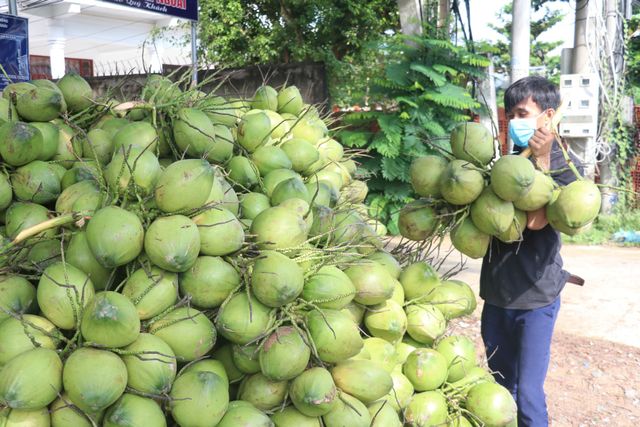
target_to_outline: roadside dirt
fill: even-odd
[[[550,366],[545,386],[552,427],[590,427],[595,426],[636,427],[640,424],[640,249],[608,246],[581,246],[565,245],[562,251],[566,269],[584,278],[587,284],[583,287],[568,284],[562,294],[562,304],[553,340]],[[474,315],[456,323],[455,331],[474,338],[481,353],[482,346],[479,317],[483,301],[479,299],[479,306]],[[470,284],[477,293],[481,261],[468,259],[467,269],[455,277]]]

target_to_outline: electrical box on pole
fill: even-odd
[[[561,97],[565,105],[564,115],[560,125],[560,135],[564,137],[579,138],[586,138],[590,137],[594,138],[597,136],[599,89],[598,78],[596,74],[564,74],[560,76],[560,89]]]

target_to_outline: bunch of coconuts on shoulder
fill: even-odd
[[[527,212],[545,208],[548,221],[556,230],[569,235],[574,235],[588,229],[599,213],[602,196],[596,184],[582,178],[572,169],[577,176],[577,180],[563,187],[556,184],[548,171],[541,171],[528,157],[512,154],[502,156],[495,160],[494,138],[486,127],[479,123],[469,122],[459,124],[453,129],[450,139],[450,152],[440,155],[429,155],[415,159],[410,168],[411,182],[415,193],[421,198],[406,205],[400,212],[399,227],[401,235],[412,240],[423,240],[434,234],[449,231],[454,247],[471,258],[481,258],[487,252],[492,235],[505,243],[520,242],[527,223]]]

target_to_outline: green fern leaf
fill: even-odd
[[[415,63],[410,65],[410,69],[414,71],[418,72],[430,79],[436,87],[443,86],[446,82],[446,78],[441,74],[437,72],[432,68],[421,64]]]

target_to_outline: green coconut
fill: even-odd
[[[405,309],[407,317],[407,331],[410,337],[422,344],[430,345],[446,331],[446,321],[442,313],[435,306],[428,304],[410,304]]]
[[[10,318],[6,319],[0,323],[0,340],[3,344],[0,348],[0,367],[13,358],[36,347],[47,348],[52,350],[56,349],[60,341],[61,336],[53,323],[43,317],[28,314],[24,314],[21,319],[15,318]]]
[[[253,293],[260,302],[270,307],[279,307],[295,300],[302,291],[304,282],[303,271],[295,261],[280,253],[272,251],[262,251],[259,257],[256,259],[251,277],[251,289]]]
[[[220,309],[216,322],[217,328],[220,334],[230,341],[237,344],[246,344],[254,340],[262,335],[268,330],[272,323],[271,314],[271,309],[252,297],[250,302],[246,293],[238,293],[231,297],[224,306]]]
[[[213,207],[194,217],[192,221],[196,224],[200,239],[200,250],[203,255],[218,256],[224,256],[235,252],[243,247],[245,235],[242,225],[233,213],[226,209],[221,207]]]
[[[474,259],[481,258],[485,255],[489,247],[491,236],[480,231],[474,224],[471,218],[467,217],[461,222],[451,231],[450,235],[453,246],[460,252],[469,257]]]
[[[258,112],[250,114],[245,114],[241,119],[238,125],[237,132],[237,140],[240,145],[250,153],[254,152],[258,147],[266,145],[270,142],[271,126],[271,121],[268,115],[263,112]]]
[[[495,236],[503,242],[508,243],[519,241],[523,239],[522,235],[527,225],[527,219],[528,221],[527,213],[518,209],[514,209],[514,218],[511,224],[508,229],[504,232]]]
[[[112,140],[119,130],[125,126],[130,123],[127,119],[115,117],[110,117],[99,123],[99,128],[107,132],[110,136]]]
[[[233,143],[229,139],[228,135],[224,135],[217,133],[215,127],[209,118],[204,112],[194,108],[183,108],[178,111],[177,116],[173,121],[173,133],[176,144],[181,151],[186,152],[189,156],[199,158],[205,158],[212,162],[223,162],[229,159],[233,153]]]
[[[323,362],[330,363],[337,363],[354,356],[359,353],[364,344],[357,325],[350,316],[340,311],[328,309],[310,311],[306,317],[306,324],[317,351],[319,357]]]
[[[42,146],[38,160],[47,161],[53,158],[58,149],[60,129],[54,124],[49,122],[33,122],[29,124],[36,128],[41,132],[43,140]]]
[[[327,308],[340,310],[352,301],[356,293],[356,288],[346,274],[335,266],[322,266],[316,273],[312,275],[306,280],[301,296],[303,299],[316,305],[321,308]]]
[[[72,166],[62,174],[61,185],[62,189],[66,189],[76,183],[86,180],[91,180],[98,182],[101,176],[101,172],[96,163],[92,160],[81,160],[79,161],[73,162]]]
[[[24,93],[17,97],[16,108],[21,117],[28,121],[43,122],[47,122],[56,118],[61,114],[66,113],[67,106],[61,92],[43,87],[37,87]]]
[[[69,264],[77,268],[85,273],[90,278],[94,285],[95,290],[101,290],[105,289],[110,280],[112,270],[104,267],[100,264],[91,251],[89,247],[85,231],[77,231],[72,236],[65,251],[65,261]]]
[[[574,229],[586,226],[596,218],[600,210],[601,204],[601,196],[599,188],[592,182],[584,180],[579,180],[571,183],[561,189],[557,198],[547,206],[547,216],[553,227],[561,230],[562,226]],[[555,225],[553,224],[559,224],[560,228]]]
[[[505,388],[497,383],[489,382],[484,382],[474,386],[469,390],[465,404],[466,408],[477,420],[485,425],[498,426],[507,426],[517,418],[517,406],[510,392]]]
[[[266,414],[248,402],[237,400],[239,401],[230,402],[227,410],[217,427],[236,427],[238,426],[273,427],[273,423]]]
[[[86,347],[75,350],[65,362],[62,377],[64,388],[73,403],[85,412],[94,413],[105,409],[116,401],[124,393],[127,382],[127,371],[124,362],[115,354],[109,351]],[[99,365],[100,369],[96,369]]]
[[[258,344],[244,345],[232,344],[232,356],[233,364],[241,371],[246,374],[253,374],[261,372],[260,364],[258,359],[259,355]]]
[[[34,203],[18,202],[14,202],[9,206],[4,215],[5,223],[5,235],[12,240],[16,238],[19,233],[45,221],[49,220],[49,211],[43,206]],[[53,237],[55,234],[55,229],[44,231],[36,237]]]
[[[458,124],[451,133],[450,141],[453,154],[459,159],[468,161],[481,166],[487,165],[493,158],[495,153],[494,143],[494,139],[489,129],[480,123],[470,122]]]
[[[206,160],[198,159],[188,159],[174,162],[164,170],[160,176],[155,189],[155,200],[159,209],[166,213],[170,213],[200,208],[205,204],[212,188],[215,177],[215,173],[214,169]]]
[[[15,121],[18,119],[17,114],[17,110],[16,112],[15,107],[8,97],[0,97],[0,124],[11,121]],[[3,94],[4,95],[4,91]]]
[[[269,379],[261,373],[258,373],[247,377],[241,383],[238,395],[239,399],[250,403],[257,408],[264,411],[272,410],[283,404],[287,395],[289,382],[287,381],[273,381]]]
[[[65,427],[69,426],[80,427],[93,427],[99,424],[104,411],[100,411],[96,413],[87,414],[77,407],[70,399],[67,393],[64,392],[50,405],[49,410],[51,413],[50,421],[51,423],[51,427]]]
[[[122,289],[122,294],[131,300],[135,307],[140,320],[145,320],[150,319],[160,314],[167,309],[174,305],[178,298],[178,275],[155,266],[148,268],[141,268],[135,271],[127,278]]]
[[[541,171],[536,169],[535,172],[533,184],[531,188],[523,197],[516,199],[513,203],[516,208],[525,211],[534,211],[543,207],[551,201],[555,185],[552,178]]]
[[[11,175],[11,182],[13,187],[13,191],[17,199],[23,201],[30,201],[40,204],[46,204],[56,199],[60,194],[61,190],[60,183],[60,179],[55,170],[50,164],[39,160],[35,160],[19,168]]]
[[[240,205],[243,218],[254,219],[258,214],[267,209],[271,207],[269,199],[267,196],[261,193],[254,192],[250,192],[240,196]]]
[[[290,169],[276,169],[265,176],[263,181],[264,193],[265,194],[270,197],[277,185],[286,180],[290,178],[300,178],[299,174]]]
[[[528,158],[518,155],[505,155],[499,159],[493,166],[491,170],[491,187],[497,196],[506,201],[514,201],[526,196],[533,186],[535,178],[535,169],[532,162]]]
[[[399,231],[402,236],[411,240],[417,241],[421,241],[426,239],[434,233],[437,228],[439,221],[436,211],[432,207],[430,202],[423,200],[419,200],[408,203],[400,210],[398,222]]]
[[[251,107],[255,109],[259,109],[276,111],[278,108],[278,93],[273,87],[266,85],[261,86],[257,89],[251,102]]]
[[[269,379],[277,381],[291,380],[301,374],[307,367],[311,353],[310,347],[305,340],[295,328],[288,326],[284,326],[277,329],[264,341],[259,353],[259,364],[261,372]]]
[[[126,393],[106,411],[102,426],[105,427],[125,427],[143,425],[162,427],[167,427],[165,416],[159,404],[152,399],[143,397],[130,393]]]
[[[82,157],[82,148],[81,139],[76,136],[76,132],[69,126],[57,119],[54,122],[59,129],[58,140],[56,151],[51,160],[56,161],[67,169],[71,168],[78,159]]]
[[[368,187],[365,182],[356,180],[352,182],[348,185],[342,188],[340,192],[339,200],[340,202],[355,203],[364,203],[368,193]]]
[[[103,291],[96,294],[89,302],[84,310],[80,330],[85,341],[92,344],[105,347],[122,347],[130,344],[136,340],[140,331],[140,322],[134,305],[127,297],[119,293],[111,291]]]
[[[58,88],[62,92],[68,108],[70,112],[74,113],[84,110],[93,105],[93,94],[90,86],[87,81],[75,72],[72,71],[65,74],[57,83]]]
[[[369,427],[371,423],[370,415],[364,403],[354,397],[340,391],[338,398],[330,411],[322,417],[323,421],[325,427],[340,427],[344,426],[355,427]]]
[[[464,282],[457,280],[445,280],[430,294],[424,300],[437,307],[443,314],[446,319],[452,319],[473,313],[476,307],[476,298],[474,293],[470,286]]]
[[[401,305],[390,299],[380,304],[369,306],[364,318],[364,322],[367,329],[372,336],[381,338],[391,342],[395,342],[402,338],[407,328],[407,317]]]
[[[305,371],[293,380],[289,392],[289,396],[296,409],[308,417],[318,417],[324,415],[330,411],[335,403],[337,391],[334,381],[329,371],[320,367],[314,367]]]
[[[339,311],[344,314],[345,314],[357,325],[361,324],[364,319],[364,315],[366,311],[366,307],[362,305],[358,304],[352,301]]]
[[[13,200],[13,190],[11,186],[9,178],[4,173],[0,173],[0,210],[4,211],[8,207],[10,206]]]
[[[391,276],[395,279],[399,279],[402,269],[399,263],[394,256],[387,252],[383,251],[378,251],[367,255],[366,258],[376,262],[383,266]]]
[[[238,118],[238,110],[229,102],[223,98],[218,96],[214,96],[216,97],[206,98],[196,105],[204,112],[214,124],[219,124],[227,126],[234,126]]]
[[[404,291],[406,301],[422,299],[431,294],[436,287],[441,283],[437,271],[431,265],[424,261],[411,264],[404,268],[400,274],[399,279]]]
[[[7,427],[49,427],[51,422],[48,408],[44,408],[31,410],[21,410],[6,408],[0,412],[0,425]]]
[[[0,370],[0,401],[2,405],[13,409],[28,410],[41,409],[54,401],[57,395],[61,391],[62,363],[56,351],[46,348],[40,347],[29,350],[10,360]]]
[[[228,163],[226,166],[228,173],[228,178],[233,182],[240,186],[247,188],[252,188],[259,182],[259,172],[256,165],[246,157],[242,156],[234,156]]]
[[[391,389],[393,384],[390,374],[377,363],[367,360],[347,360],[336,365],[331,371],[332,376],[337,387],[341,390],[351,395],[367,405],[385,396]]]
[[[411,183],[414,190],[419,196],[428,197],[439,198],[441,195],[439,184],[442,175],[446,169],[449,162],[444,157],[433,155],[428,155],[414,159],[409,170]]]
[[[174,353],[170,346],[161,339],[149,333],[141,333],[136,340],[124,349],[128,354],[121,356],[128,372],[127,386],[139,392],[160,395],[169,392],[172,384],[176,375],[176,358]]]
[[[15,83],[10,83],[3,89],[2,94],[3,98],[10,101],[12,97],[15,93],[16,98],[25,93],[36,88],[34,84],[27,82],[19,82]]]
[[[231,344],[227,344],[219,347],[212,352],[212,357],[223,366],[223,369],[227,376],[229,383],[236,383],[244,378],[245,374],[236,367],[233,361],[233,353]],[[195,366],[204,361],[199,361],[185,369],[185,372],[192,367],[196,370]],[[209,368],[204,370],[210,370]],[[216,373],[218,372],[214,371],[212,372]]]
[[[0,154],[5,162],[12,166],[21,166],[38,159],[41,154],[44,145],[43,136],[39,129],[27,123],[19,122],[5,122],[0,128]]]
[[[448,362],[446,358],[436,350],[425,348],[418,348],[409,355],[403,365],[402,372],[411,382],[416,391],[429,391],[438,389],[447,380],[448,370]]]
[[[216,178],[219,182],[223,192],[223,198],[222,202],[219,206],[230,211],[233,215],[237,216],[239,212],[239,208],[240,204],[238,195],[229,182],[220,174]]]
[[[289,406],[281,410],[280,410],[271,415],[271,419],[276,427],[321,427],[320,418],[314,417],[309,417],[303,414],[294,407],[293,406]]]
[[[270,200],[272,205],[276,206],[289,199],[295,198],[305,200],[308,204],[311,200],[307,188],[300,177],[292,177],[281,182],[273,189]]]
[[[9,313],[18,314],[24,314],[31,310],[36,300],[36,287],[21,276],[3,275],[0,278],[0,322],[11,317]]]
[[[90,249],[100,264],[107,268],[114,268],[128,263],[137,257],[142,252],[144,241],[144,231],[140,220],[135,214],[116,206],[108,206],[95,212],[87,227],[87,239]]]
[[[185,272],[194,265],[200,251],[201,243],[199,230],[194,221],[182,215],[173,215],[156,218],[146,230],[144,244],[145,253],[154,264],[165,270],[173,272]]]
[[[205,371],[214,373],[221,377],[228,385],[229,381],[229,377],[226,371],[227,369],[221,361],[213,359],[203,359],[192,363],[188,364],[181,370],[181,374],[187,373],[192,371],[199,372]]]
[[[448,417],[448,410],[447,401],[440,391],[427,391],[415,394],[406,408],[404,413],[405,417],[405,425],[412,427],[420,427],[446,425]]]
[[[205,427],[218,425],[224,415],[229,403],[229,397],[228,386],[222,378],[214,373],[206,372],[188,372],[176,378],[170,393],[172,400],[170,407],[173,418],[181,426]]]
[[[292,169],[292,162],[282,148],[274,146],[261,146],[254,151],[251,156],[251,160],[256,166],[261,176],[265,176],[270,172],[277,169]]]
[[[211,321],[204,313],[189,307],[178,307],[150,325],[149,332],[160,338],[170,346],[174,353],[178,361],[192,361],[202,357],[212,349],[216,341],[216,329]]]
[[[476,359],[475,346],[472,340],[464,336],[457,336],[453,335],[444,338],[437,343],[435,350],[445,358],[448,368],[447,382],[452,383],[460,380],[466,376],[473,367],[477,366]]]
[[[356,288],[356,293],[354,300],[359,303],[365,305],[373,305],[382,303],[391,297],[394,289],[394,280],[389,274],[384,267],[375,261],[366,260],[346,269],[345,272]]]
[[[112,190],[118,194],[128,194],[130,198],[136,198],[136,195],[146,196],[153,193],[155,187],[162,172],[162,170],[157,157],[148,150],[141,149],[135,146],[123,147],[117,149],[111,161],[107,166],[105,170],[105,177]]]
[[[515,213],[513,203],[503,200],[495,194],[491,187],[486,187],[478,198],[471,204],[470,213],[471,218],[475,226],[482,232],[489,235],[498,235],[507,231],[513,222]]]
[[[260,249],[290,249],[295,248],[302,244],[307,238],[308,228],[305,220],[294,211],[281,207],[272,207],[263,211],[254,218],[251,227],[251,234],[255,235],[255,240]]]
[[[395,409],[386,401],[382,401],[373,404],[368,407],[370,418],[371,416],[371,427],[402,427],[402,423]]]
[[[311,143],[303,139],[297,138],[293,138],[284,142],[281,147],[291,161],[292,167],[297,173],[302,173],[306,170],[318,160],[320,155],[317,148]]]
[[[472,203],[481,193],[484,187],[484,180],[482,175],[473,164],[463,160],[452,160],[440,177],[439,187],[442,197],[448,202],[455,205],[464,205]]]
[[[61,262],[57,262],[48,266],[44,271],[39,281],[37,289],[37,296],[38,304],[46,317],[59,328],[64,329],[76,328],[81,308],[86,306],[95,294],[93,283],[85,273],[69,264],[65,264]]]
[[[197,258],[193,266],[185,272],[181,273],[179,283],[181,296],[190,297],[193,305],[203,308],[215,308],[220,306],[225,300],[240,284],[240,275],[233,266],[219,257],[202,256]]]
[[[384,339],[375,337],[371,337],[364,340],[364,346],[361,353],[368,353],[368,357],[366,359],[376,363],[390,374],[398,363],[396,351],[394,345]]]
[[[391,373],[393,384],[393,386],[391,390],[384,400],[398,412],[402,411],[410,402],[414,393],[414,389],[412,384],[407,377],[402,374],[401,369],[394,369]]]
[[[82,151],[84,155],[93,159],[101,164],[108,164],[111,159],[114,149],[114,143],[111,135],[105,130],[98,128],[96,128],[89,131],[86,138],[82,140]]]
[[[303,107],[303,100],[299,90],[296,86],[288,86],[283,88],[278,92],[277,99],[277,111],[281,113],[285,113],[292,114],[296,116],[300,113]]]

